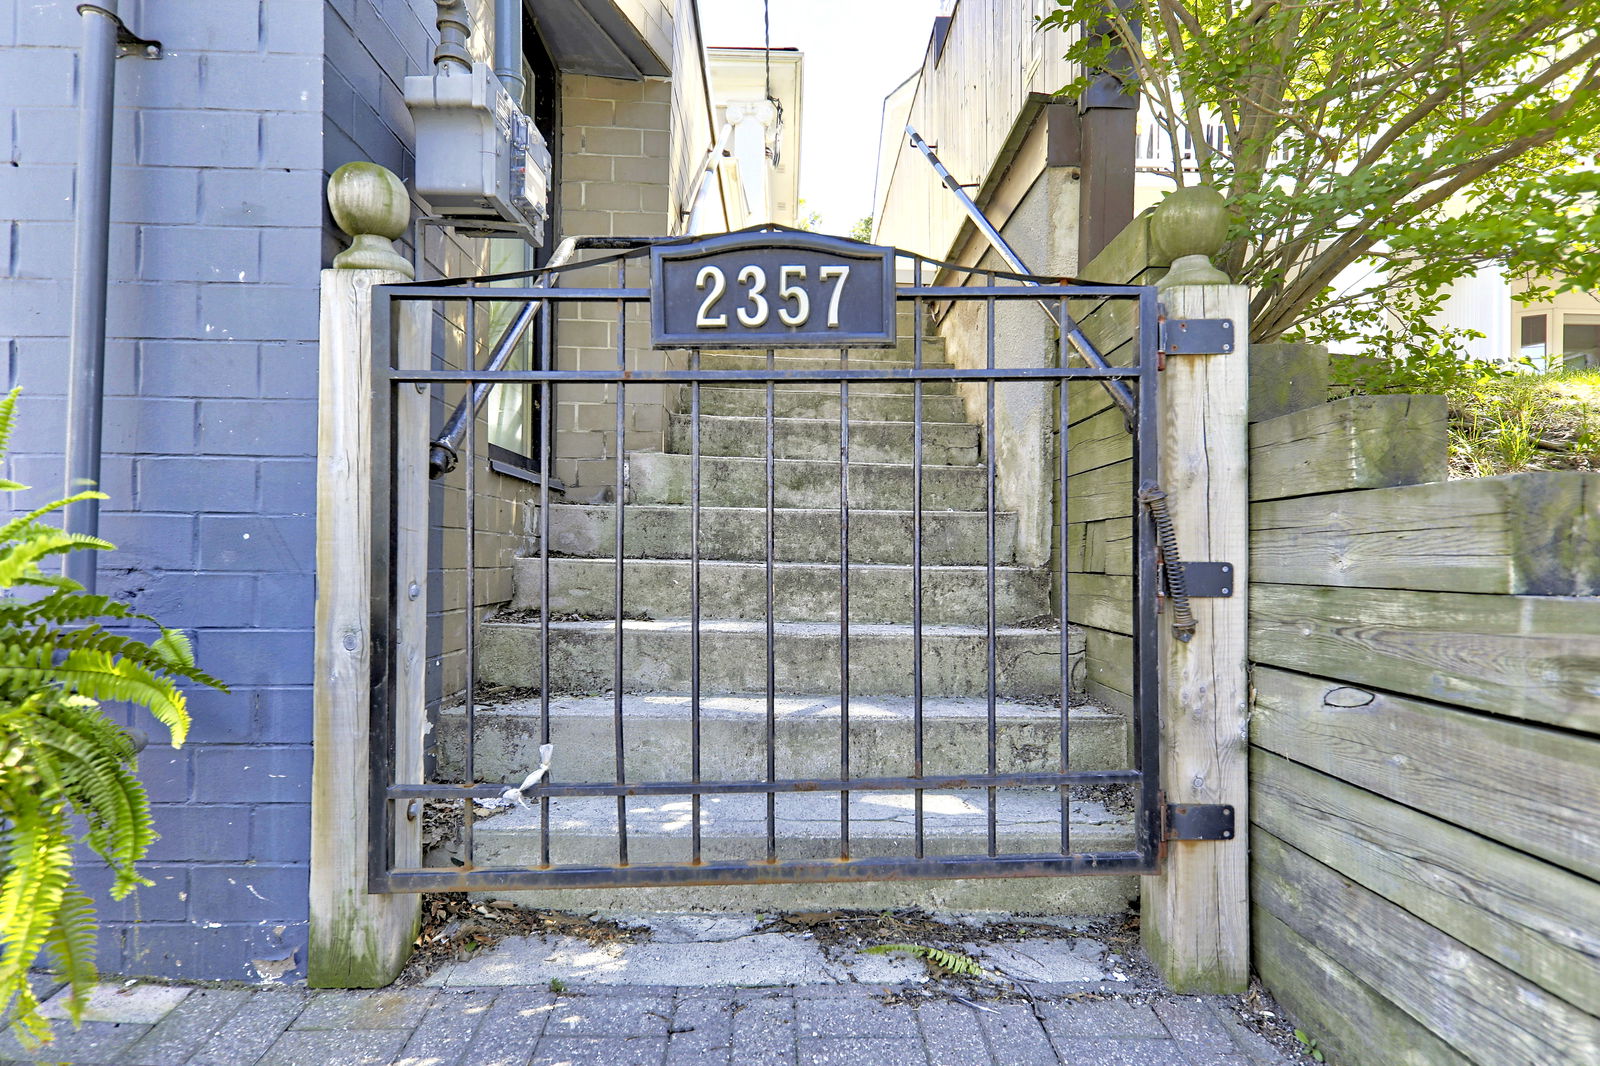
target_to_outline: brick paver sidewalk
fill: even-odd
[[[677,1066],[681,1064],[899,1066],[1270,1066],[1292,1061],[1239,1023],[1227,1000],[1156,995],[1101,998],[1079,986],[1034,986],[1034,1000],[982,1002],[936,991],[925,995],[861,984],[783,989],[719,990],[627,987],[557,993],[531,989],[394,989],[366,992],[200,987],[177,989],[135,988],[125,995],[127,1021],[91,1021],[77,1031],[60,1021],[56,1043],[29,1054],[7,1032],[0,1040],[0,1059],[149,1066]],[[151,992],[136,1011],[140,990]],[[102,1016],[117,1014],[113,1001]]]

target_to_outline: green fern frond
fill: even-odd
[[[875,954],[904,953],[923,960],[938,971],[976,978],[985,978],[990,976],[976,960],[960,952],[917,944],[895,943],[871,946],[865,949],[866,953]]]
[[[27,981],[28,967],[46,950],[71,988],[68,1007],[76,1019],[94,975],[95,918],[91,901],[71,880],[74,843],[83,843],[104,858],[116,875],[110,894],[119,899],[144,881],[135,867],[156,838],[147,795],[135,772],[135,751],[128,733],[101,712],[98,700],[126,701],[144,706],[169,729],[175,747],[185,740],[190,720],[179,681],[223,687],[196,666],[191,644],[181,632],[165,629],[151,642],[105,629],[101,622],[156,622],[119,601],[91,594],[70,578],[40,568],[46,558],[80,549],[112,550],[107,541],[53,527],[40,519],[72,503],[105,496],[85,491],[0,524],[0,589],[27,588],[28,594],[0,593],[0,1011],[15,1006],[11,1025],[19,1040],[30,1047],[52,1036]],[[12,429],[18,390],[0,399],[0,456]],[[0,492],[20,490],[18,483],[0,478]]]
[[[14,386],[4,398],[0,400],[0,454],[4,454],[8,447],[9,437],[13,427],[15,406],[18,398],[22,390],[20,386]]]

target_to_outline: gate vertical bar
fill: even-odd
[[[919,778],[924,775],[924,711],[922,590],[923,516],[923,442],[924,426],[923,384],[919,378],[913,385],[914,404],[912,506],[912,614],[913,636],[913,775]],[[924,312],[923,297],[914,296],[913,369],[920,372],[923,368],[924,348],[923,316]],[[919,788],[914,791],[914,856],[923,858],[925,846],[925,792]],[[922,260],[914,260],[917,287],[921,285]]]
[[[551,744],[550,669],[550,597],[551,455],[554,439],[551,432],[553,418],[551,381],[547,377],[540,382],[540,546],[539,712],[540,744]],[[548,371],[555,367],[552,322],[555,312],[549,301],[544,299],[540,317],[539,361],[541,370]],[[542,794],[539,800],[540,865],[550,866],[550,797]],[[543,783],[550,784],[552,771],[548,770]]]
[[[986,723],[987,771],[992,777],[997,771],[997,714],[996,549],[996,532],[995,395],[995,381],[991,378],[986,383],[985,449],[986,613]],[[986,301],[986,370],[995,370],[996,318],[996,300],[991,295]],[[990,856],[997,855],[997,798],[995,786],[987,789],[987,849]],[[995,279],[992,273],[988,278],[991,287]]]
[[[840,381],[840,601],[839,605],[840,645],[839,653],[840,673],[840,777],[846,782],[850,777],[850,665],[849,642],[849,458],[850,444],[849,421],[849,381]],[[840,858],[848,860],[850,853],[850,833],[849,790],[842,790],[840,794],[840,815],[841,823]],[[849,348],[840,349],[840,370],[848,369]]]
[[[615,385],[615,480],[614,595],[613,716],[615,779],[618,786],[626,783],[624,707],[624,616],[625,496],[626,384],[619,378]],[[616,798],[619,866],[629,864],[626,798],[619,794]],[[617,369],[620,375],[626,373],[626,301],[617,299]],[[625,288],[627,263],[626,258],[617,260],[617,287]]]
[[[477,411],[469,409],[465,437],[464,511],[465,531],[464,558],[465,625],[464,644],[465,666],[465,721],[466,725],[464,781],[469,784],[476,783],[475,721],[476,711],[477,659],[475,621],[476,587],[476,533]],[[469,368],[476,366],[476,321],[478,308],[470,289],[466,301],[463,366]],[[475,867],[475,810],[472,799],[464,800],[463,827],[466,866]],[[467,382],[467,393],[470,398],[476,388],[476,382]]]
[[[1056,381],[1057,419],[1057,439],[1059,455],[1059,586],[1060,664],[1061,696],[1058,743],[1058,771],[1066,774],[1070,765],[1070,738],[1069,734],[1071,694],[1070,623],[1067,539],[1069,511],[1068,495],[1069,487],[1069,381],[1063,378]],[[1060,848],[1063,855],[1071,853],[1071,788],[1062,785],[1058,790],[1060,806]],[[1058,369],[1065,368],[1069,360],[1066,329],[1058,331]],[[1067,301],[1063,298],[1058,302],[1057,322],[1067,322]]]
[[[775,348],[766,350],[768,377],[765,389],[765,480],[766,502],[765,527],[765,617],[766,693],[766,713],[765,730],[766,780],[770,784],[776,780],[776,717],[775,602],[774,544],[775,540],[775,423],[774,419],[776,358]],[[769,862],[777,862],[776,833],[776,792],[766,793],[766,855]]]
[[[690,711],[691,782],[700,784],[702,767],[701,732],[701,615],[700,548],[701,503],[701,384],[697,377],[691,384],[691,500],[690,533],[691,689]],[[697,865],[701,860],[701,794],[697,791],[691,795],[691,861]],[[699,372],[701,349],[693,348],[690,355],[691,371]]]

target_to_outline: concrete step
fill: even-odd
[[[622,625],[622,688],[630,692],[689,691],[691,636],[688,622],[627,620]],[[702,692],[745,693],[767,691],[766,625],[757,621],[703,621],[700,632]],[[840,670],[840,627],[823,623],[776,623],[773,652],[776,693],[805,694],[838,690]],[[612,690],[615,623],[608,621],[549,622],[552,693],[598,693]],[[986,630],[979,626],[925,626],[923,636],[923,677],[925,697],[975,697],[986,693],[988,682]],[[1003,698],[1059,698],[1062,694],[1059,631],[1004,626],[996,631],[996,693]],[[850,682],[852,695],[912,695],[912,653],[910,625],[851,625]],[[478,627],[479,677],[485,684],[540,686],[540,624],[488,621]],[[1075,628],[1068,633],[1072,677],[1081,669],[1083,634]]]
[[[780,885],[494,893],[495,897],[546,908],[583,910],[766,911],[913,906],[955,911],[1075,914],[1113,913],[1122,909],[1136,889],[1132,877],[1061,878]],[[610,797],[551,800],[551,862],[568,866],[606,866],[617,864],[617,805]],[[766,798],[761,795],[706,796],[701,806],[702,860],[763,862],[766,854]],[[689,862],[691,803],[686,797],[631,797],[626,804],[630,864]],[[983,855],[987,848],[987,797],[983,790],[929,791],[924,794],[924,853],[930,856]],[[996,794],[997,850],[1003,854],[1060,854],[1059,798],[1050,791],[1001,789]],[[838,858],[840,801],[837,793],[799,793],[776,797],[779,858]],[[911,793],[851,793],[851,853],[852,858],[913,855],[913,803]],[[540,860],[540,811],[531,807],[477,821],[473,861],[479,866],[537,866]],[[1074,851],[1117,851],[1133,847],[1132,819],[1095,801],[1078,799],[1069,804]],[[429,861],[445,866],[452,851],[461,859],[459,846],[434,852]]]
[[[836,622],[840,614],[840,569],[837,563],[775,563],[773,578],[774,619],[786,622]],[[691,564],[685,560],[626,559],[623,568],[624,610],[657,619],[690,617]],[[702,560],[700,564],[700,604],[702,619],[765,619],[767,579],[765,563]],[[551,558],[551,614],[604,618],[613,615],[616,565],[611,559]],[[921,582],[924,624],[969,624],[986,618],[987,575],[983,567],[923,567]],[[851,565],[849,598],[851,622],[888,623],[909,621],[913,588],[913,570],[907,565]],[[1035,621],[1051,612],[1048,571],[997,566],[995,577],[996,619],[1001,625]],[[517,559],[513,610],[539,609],[543,564],[536,558]]]
[[[624,508],[625,558],[683,559],[689,555],[690,509],[680,504],[640,505]],[[779,562],[826,562],[838,560],[839,515],[836,507],[811,509],[783,508],[774,511],[773,552]],[[701,507],[700,536],[702,557],[726,560],[765,561],[766,512],[764,507]],[[849,516],[849,544],[852,562],[905,565],[912,561],[913,515],[905,510],[852,510]],[[925,565],[977,565],[987,559],[985,514],[965,511],[926,511],[923,517],[923,560]],[[551,507],[550,536],[552,553],[586,557],[609,557],[615,551],[615,505],[555,505]],[[1014,558],[1016,519],[1012,512],[996,514],[996,561],[1003,566]]]
[[[851,382],[850,393],[852,404],[862,398],[903,398],[909,402],[914,400],[915,390],[914,383],[907,381],[874,381]],[[786,392],[830,392],[837,399],[839,388],[838,383],[821,383],[809,381],[785,382],[774,383],[775,398]],[[719,380],[714,384],[703,384],[702,389],[728,389],[750,393],[763,398],[767,382],[759,380]],[[958,399],[954,381],[927,381],[923,383],[924,399]]]
[[[775,417],[838,419],[840,411],[839,388],[822,386],[809,387],[793,386],[774,391],[774,413]],[[877,384],[868,386],[852,385],[849,397],[851,420],[911,421],[915,414],[914,395],[884,393]],[[766,411],[764,388],[701,387],[701,409],[703,415],[752,416],[764,418]],[[965,403],[957,396],[928,394],[925,388],[923,410],[925,423],[965,421]],[[681,399],[682,412],[688,412],[690,400],[686,390]]]
[[[853,364],[859,361],[873,361],[911,365],[915,356],[915,343],[910,320],[900,322],[899,335],[894,345],[885,347],[863,346],[849,347],[849,361]],[[824,358],[836,365],[840,356],[840,348],[781,348],[772,349],[778,362]],[[708,365],[712,358],[729,357],[760,360],[763,366],[767,358],[768,348],[708,348],[701,351],[702,365]],[[925,366],[945,365],[946,343],[945,338],[934,335],[925,335],[923,341],[923,361]]]
[[[838,419],[774,418],[773,423],[774,454],[779,459],[837,460],[841,449],[841,433]],[[848,436],[851,461],[867,463],[912,463],[915,424],[901,421],[860,421],[850,420]],[[701,456],[765,457],[768,425],[764,417],[703,415],[700,421]],[[965,422],[949,423],[925,422],[923,428],[923,463],[930,465],[976,465],[979,461],[979,427]],[[687,455],[692,447],[692,418],[687,414],[670,415],[668,450]]]
[[[732,507],[765,507],[767,491],[765,459],[710,456],[702,458],[701,505]],[[691,495],[691,457],[673,453],[631,452],[628,459],[628,502],[652,504],[688,503]],[[774,494],[777,507],[817,508],[838,507],[840,494],[840,471],[838,461],[780,459],[776,461]],[[913,467],[907,463],[852,463],[850,467],[850,509],[908,509],[912,503]],[[986,501],[986,469],[978,466],[949,466],[930,464],[923,468],[923,509],[981,511]]]
[[[627,781],[687,781],[691,771],[691,700],[687,694],[624,695]],[[700,703],[701,777],[710,780],[756,780],[765,778],[767,701],[764,695],[705,696]],[[839,774],[840,702],[836,696],[780,696],[773,698],[775,774],[783,779],[818,779]],[[566,783],[615,781],[614,699],[610,696],[551,700],[550,717],[556,779]],[[518,783],[538,762],[542,718],[537,698],[476,708],[474,780]],[[852,773],[858,776],[901,776],[913,772],[915,719],[911,699],[866,696],[850,702]],[[923,701],[923,772],[946,775],[980,772],[987,767],[987,704],[983,699],[933,699]],[[999,772],[1052,772],[1059,766],[1061,727],[1059,707],[1002,700],[996,703],[996,767]],[[1122,716],[1089,704],[1069,708],[1069,766],[1077,770],[1123,769],[1129,765],[1127,723]],[[463,781],[465,714],[460,706],[440,712],[437,737],[441,780]]]

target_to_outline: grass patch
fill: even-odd
[[[1451,476],[1456,478],[1489,476],[1531,470],[1600,470],[1600,369],[1565,370],[1540,372],[1457,358],[1447,353],[1416,354],[1392,359],[1333,357],[1334,386],[1351,393],[1404,393],[1444,395],[1450,408],[1449,437]]]

